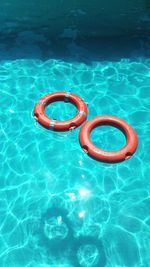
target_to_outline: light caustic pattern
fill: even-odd
[[[0,86],[1,90],[0,105],[0,255],[0,267],[76,267],[80,266],[87,267],[149,267],[150,257],[150,169],[148,164],[150,145],[149,141],[150,117],[150,59],[138,59],[134,61],[123,59],[115,62],[94,62],[88,65],[82,63],[68,62],[57,60],[50,60],[43,62],[39,60],[27,60],[3,61],[0,65]],[[76,93],[88,103],[89,112],[88,118],[102,114],[112,114],[124,119],[136,129],[139,140],[139,145],[135,154],[128,160],[118,164],[108,164],[98,162],[90,158],[81,150],[78,140],[79,129],[66,133],[53,133],[36,124],[32,116],[33,107],[38,98],[50,91],[63,90]],[[103,126],[92,131],[91,138],[96,145],[106,149],[115,149],[120,147],[126,142],[123,136],[118,130]],[[69,103],[58,102],[47,107],[46,111],[49,116],[59,119],[66,119],[72,117],[77,110]]]

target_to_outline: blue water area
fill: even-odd
[[[53,58],[47,58],[47,60],[31,59],[1,60],[0,65],[0,205],[0,267],[123,267],[150,267],[150,167],[149,162],[150,140],[150,58],[139,56],[125,58],[121,57],[114,60],[98,60],[94,59],[87,62],[80,60],[68,60]],[[129,159],[123,162],[115,164],[109,164],[95,161],[86,155],[80,147],[78,139],[79,128],[70,132],[58,133],[46,130],[36,123],[32,115],[34,104],[43,94],[61,90],[74,92],[88,102],[88,120],[96,115],[107,114],[115,115],[126,120],[137,132],[139,143],[136,153]],[[125,144],[125,139],[122,133],[113,127],[103,126],[94,129],[91,135],[92,141],[98,146],[109,150],[118,149]],[[74,116],[76,109],[71,103],[58,102],[50,105],[46,108],[46,113],[53,118],[64,120]]]

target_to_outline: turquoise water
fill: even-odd
[[[150,260],[150,171],[149,163],[150,137],[150,60],[145,58],[132,59],[119,59],[115,61],[94,61],[90,64],[79,62],[70,62],[52,59],[44,61],[40,60],[14,60],[0,61],[0,86],[1,90],[0,105],[0,231],[0,267],[7,267],[103,267],[148,267]],[[139,145],[137,151],[129,160],[116,164],[109,164],[98,162],[88,157],[81,149],[78,140],[79,128],[73,131],[64,133],[53,133],[36,124],[32,116],[33,107],[38,98],[48,92],[58,91],[62,90],[76,93],[87,102],[89,111],[88,118],[101,114],[112,114],[124,119],[136,129],[139,140]],[[124,136],[117,130],[110,127],[99,127],[93,131],[91,137],[94,143],[106,149],[116,149],[122,146],[125,142]],[[74,115],[77,110],[70,104],[58,102],[47,107],[46,113],[56,118],[66,119]]]

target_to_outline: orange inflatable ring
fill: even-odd
[[[103,115],[105,116],[97,116],[90,120],[84,123],[84,124],[81,128],[79,134],[79,138],[80,144],[82,148],[88,155],[97,160],[105,162],[119,162],[124,160],[130,158],[135,151],[137,147],[138,143],[138,140],[137,135],[134,129],[125,121],[115,116]],[[101,125],[108,125],[113,126],[117,128],[123,132],[126,138],[126,142],[125,146],[118,150],[114,151],[106,151],[96,147],[91,141],[90,138],[90,132],[96,127]]]
[[[86,105],[80,97],[72,93],[68,92],[52,92],[54,93],[49,93],[41,97],[35,105],[34,108],[34,116],[37,121],[43,126],[48,129],[51,129],[57,131],[66,131],[77,127],[83,123],[86,118],[88,110]],[[66,102],[70,102],[74,104],[77,107],[78,111],[74,117],[68,120],[63,121],[55,120],[51,118],[48,117],[45,113],[45,107],[49,104],[56,101],[62,101],[62,100]]]

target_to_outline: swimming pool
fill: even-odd
[[[17,59],[1,60],[0,65],[0,86],[1,90],[0,107],[0,163],[1,167],[0,180],[0,267],[49,267],[96,267],[148,267],[150,260],[150,181],[149,154],[150,144],[149,140],[150,102],[150,61],[148,57],[143,57],[136,51],[129,57],[120,56],[115,59],[109,57],[97,59],[91,56],[89,52],[71,43],[69,60],[52,56],[46,59],[20,59],[15,50],[9,53]],[[81,149],[78,140],[79,128],[70,132],[56,133],[47,130],[36,124],[32,116],[33,107],[38,98],[48,92],[60,91],[59,90],[74,92],[83,98],[88,104],[88,119],[100,114],[111,114],[123,118],[134,127],[138,135],[139,143],[137,151],[129,160],[115,164],[109,164],[98,162],[88,157]],[[91,137],[95,144],[106,149],[116,149],[122,146],[125,140],[122,134],[117,130],[110,127],[103,127],[93,130]],[[58,102],[47,107],[46,113],[54,118],[65,119],[70,118],[76,111],[75,107],[68,103]],[[75,53],[78,57],[74,58]]]

